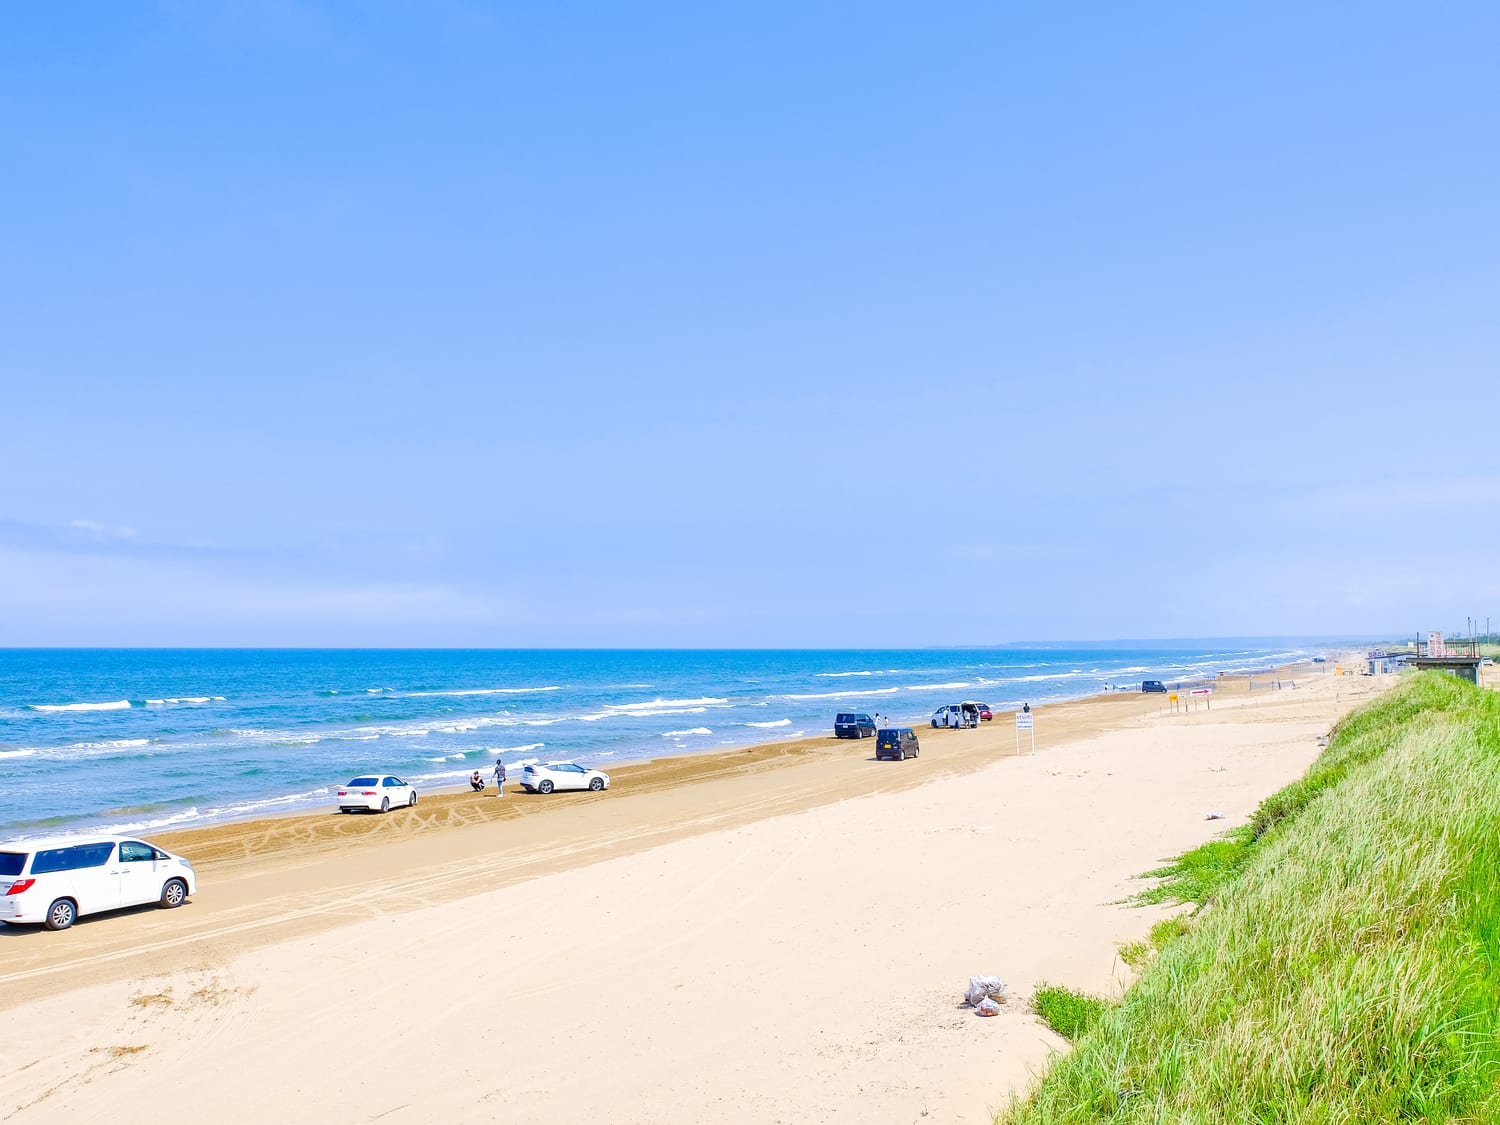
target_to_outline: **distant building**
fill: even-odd
[[[1373,675],[1398,672],[1405,664],[1408,658],[1406,654],[1398,653],[1390,653],[1383,649],[1371,650],[1367,655],[1368,672]]]
[[[1431,669],[1450,674],[1474,684],[1479,685],[1479,668],[1481,659],[1477,644],[1472,641],[1445,642],[1439,634],[1430,634],[1427,655],[1409,657],[1406,661],[1407,666],[1419,669]],[[1438,655],[1431,654],[1435,647]],[[1431,638],[1436,638],[1435,646]]]

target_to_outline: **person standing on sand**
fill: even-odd
[[[494,775],[497,786],[497,796],[504,797],[503,787],[506,779],[506,773],[504,764],[502,759],[497,758],[494,771]]]

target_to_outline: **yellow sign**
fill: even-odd
[[[1179,698],[1178,694],[1174,692],[1169,694],[1169,702],[1177,702]]]

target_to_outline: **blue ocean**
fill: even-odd
[[[1265,667],[1310,655],[1313,647],[1220,641],[1167,647],[1045,646],[880,651],[254,650],[0,650],[0,838],[102,827],[137,833],[328,805],[331,788],[364,771],[395,772],[423,788],[453,787],[502,756],[512,768],[530,760],[574,759],[595,766],[829,733],[838,709],[878,711],[905,725],[925,721],[934,709],[962,698],[983,700],[998,710],[1079,697],[1146,678],[1176,680]]]

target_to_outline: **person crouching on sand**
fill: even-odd
[[[502,759],[497,759],[495,764],[494,775],[497,786],[497,796],[503,797],[503,788],[506,777],[505,767]]]
[[[480,772],[476,769],[472,774],[469,780],[471,788],[474,792],[481,792],[485,787],[485,783]]]

